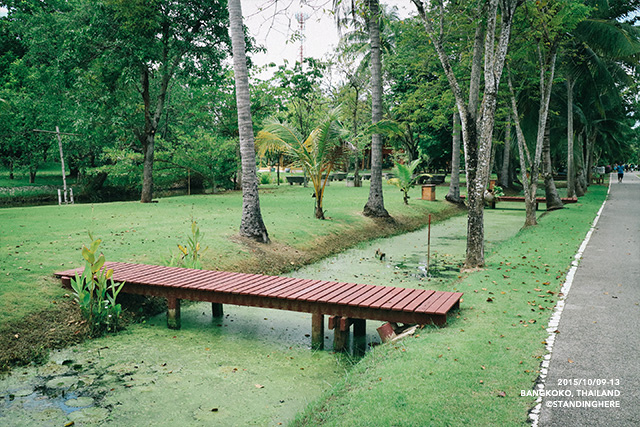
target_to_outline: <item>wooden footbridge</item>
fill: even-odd
[[[462,293],[327,281],[255,274],[250,274],[113,262],[106,262],[103,268],[113,270],[113,281],[126,283],[121,291],[125,293],[168,298],[167,322],[169,328],[180,329],[180,300],[212,302],[213,317],[223,316],[223,304],[260,307],[312,313],[312,347],[322,349],[324,340],[324,316],[329,315],[328,329],[334,329],[334,349],[341,350],[348,335],[350,326],[354,324],[354,336],[365,336],[365,319],[410,324],[426,324],[445,325],[448,312],[458,308]],[[70,287],[72,278],[84,268],[79,268],[55,273],[66,287]]]

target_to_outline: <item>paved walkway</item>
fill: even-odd
[[[626,173],[622,183],[618,183],[616,175],[611,175],[612,182],[609,197],[577,269],[562,313],[545,383],[545,393],[554,395],[544,397],[538,425],[543,427],[552,426],[640,426],[640,173]]]

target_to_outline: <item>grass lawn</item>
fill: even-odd
[[[539,225],[522,231],[489,256],[486,269],[460,277],[455,284],[433,285],[465,292],[461,311],[443,328],[428,327],[416,336],[393,345],[381,345],[367,355],[329,393],[298,416],[293,425],[393,425],[412,426],[435,425],[526,425],[527,412],[534,400],[520,396],[520,390],[530,390],[536,381],[547,335],[545,328],[569,266],[607,192],[605,186],[591,186],[587,195],[565,209],[541,216]],[[32,323],[20,330],[21,320],[34,316],[43,329],[30,338],[33,344],[47,339],[52,347],[72,342],[63,336],[51,339],[52,331],[65,328],[59,317],[49,321],[45,314],[70,309],[69,299],[52,272],[82,265],[80,250],[89,230],[103,240],[102,248],[107,260],[166,264],[172,254],[177,255],[177,243],[185,245],[193,217],[204,234],[203,244],[209,247],[202,257],[205,268],[252,272],[279,273],[339,251],[360,241],[414,229],[425,224],[428,212],[437,219],[461,213],[443,200],[447,188],[438,186],[438,202],[419,201],[420,188],[413,189],[409,207],[402,204],[402,194],[394,187],[385,185],[385,206],[398,222],[394,225],[366,218],[360,215],[368,194],[367,182],[363,188],[350,188],[335,182],[326,190],[327,221],[315,220],[312,189],[288,185],[260,187],[262,212],[273,244],[265,246],[237,237],[241,208],[241,194],[234,192],[212,195],[165,198],[151,205],[134,202],[0,209],[0,344],[4,349],[8,340],[25,340]],[[524,223],[524,205],[510,204],[498,208],[521,209]],[[71,326],[65,333],[74,334]]]
[[[61,168],[59,163],[52,162],[44,165],[38,170],[34,183],[29,183],[29,172],[25,170],[19,170],[14,172],[14,179],[10,179],[8,170],[4,168],[0,167],[0,206],[9,206],[19,204],[35,204],[50,203],[57,200],[57,189],[63,189]],[[68,188],[75,185],[75,179],[68,176],[67,181]]]
[[[20,170],[14,171],[14,179],[9,179],[9,172],[6,168],[0,167],[0,187],[16,187],[29,186],[33,187],[42,186],[57,186],[62,188],[62,176],[60,163],[52,162],[44,165],[37,171],[36,177],[34,183],[29,183],[29,174],[28,170]],[[70,186],[73,180],[69,177],[67,177],[67,184]]]
[[[463,212],[444,201],[430,202],[419,200],[419,189],[414,189],[409,207],[402,204],[402,194],[394,187],[385,185],[385,204],[398,223],[392,225],[366,218],[361,213],[368,196],[368,184],[361,188],[347,188],[345,183],[334,183],[326,189],[325,205],[327,221],[314,219],[314,201],[311,188],[285,185],[261,187],[261,207],[264,220],[273,243],[265,246],[238,237],[242,201],[240,191],[211,195],[185,196],[161,199],[159,203],[145,204],[134,202],[27,207],[0,209],[0,331],[10,329],[10,336],[21,333],[26,341],[26,329],[33,327],[34,322],[19,326],[13,324],[36,313],[66,310],[69,300],[57,279],[52,278],[54,272],[83,265],[80,248],[89,241],[87,233],[90,229],[95,237],[103,240],[101,247],[107,260],[167,265],[172,255],[178,256],[177,244],[186,245],[192,217],[203,232],[202,244],[209,247],[202,257],[203,268],[276,274],[286,271],[354,245],[360,241],[414,229],[426,223],[428,213],[432,213],[435,219]],[[35,341],[46,339],[36,335],[30,338]]]
[[[546,328],[566,273],[606,194],[606,186],[591,186],[588,194],[579,203],[540,217],[538,226],[522,230],[487,259],[487,268],[459,278],[454,288],[464,293],[461,312],[443,328],[427,328],[415,336],[398,343],[380,346],[368,355],[336,386],[320,400],[308,408],[293,424],[297,426],[354,426],[426,426],[504,426],[527,425],[528,410],[533,407],[534,398],[520,396],[521,390],[531,390],[538,378],[541,359],[545,352]]]

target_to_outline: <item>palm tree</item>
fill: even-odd
[[[640,52],[640,29],[631,22],[626,22],[637,9],[637,2],[609,0],[605,3],[597,0],[590,0],[586,4],[593,7],[591,16],[578,24],[564,52],[564,70],[567,82],[567,137],[568,141],[567,174],[567,190],[569,198],[576,194],[576,173],[574,165],[575,152],[573,147],[574,129],[574,117],[577,113],[581,117],[592,116],[584,126],[587,141],[595,141],[596,135],[591,134],[600,128],[593,123],[611,120],[611,112],[623,110],[617,107],[624,103],[620,88],[627,87],[632,83],[627,71],[638,67],[638,56]],[[593,147],[588,143],[585,152],[587,161],[581,170],[586,176],[582,179],[588,183],[586,175],[590,173],[590,151]],[[574,103],[574,88],[577,84],[583,87],[584,91],[578,91],[579,97]],[[592,113],[585,110],[593,109]]]
[[[382,68],[380,27],[381,15],[379,0],[365,0],[365,11],[369,40],[369,60],[371,75],[372,121],[373,126],[382,120]],[[382,186],[382,163],[383,155],[382,151],[383,145],[381,134],[372,134],[371,151],[371,174],[369,198],[363,209],[364,215],[370,217],[389,218],[390,216],[384,205]],[[353,18],[353,22],[357,22],[356,2],[352,1],[349,12]],[[337,9],[341,2],[334,0],[334,9]]]
[[[413,160],[408,166],[397,162],[392,172],[395,177],[388,181],[399,188],[403,194],[403,200],[405,205],[408,205],[409,196],[408,195],[409,190],[415,186],[418,177],[414,176],[415,171],[422,159],[420,158]]]
[[[242,173],[243,207],[240,230],[240,235],[265,243],[269,242],[267,230],[262,218],[259,199],[253,127],[250,107],[251,103],[250,98],[245,45],[241,4],[241,0],[228,0],[229,19],[233,54],[233,63],[235,79],[238,120]]]
[[[338,60],[346,66],[342,68],[348,80],[348,86],[354,90],[354,107],[352,112],[353,126],[352,133],[355,137],[358,133],[357,117],[358,113],[358,101],[360,92],[371,79],[371,65],[372,53],[370,39],[368,12],[359,7],[352,1],[350,5],[343,2],[334,1],[334,7],[336,11],[336,22],[338,29],[349,28],[348,32],[342,35],[338,47]],[[396,7],[389,9],[380,4],[380,17],[378,21],[380,40],[380,49],[383,55],[393,51],[394,39],[388,23],[399,19]],[[358,164],[357,160],[358,154],[357,144],[353,144],[356,163],[354,174],[354,186],[360,187],[361,185],[358,173]]]
[[[367,0],[369,16],[369,28],[371,55],[371,82],[372,104],[372,125],[378,123],[382,118],[382,61],[381,56],[379,22],[380,17],[379,4],[378,0]],[[379,134],[373,134],[371,148],[371,175],[369,197],[363,211],[365,216],[376,217],[391,217],[384,206],[382,184],[382,161],[383,155],[382,151],[383,147],[382,136]]]
[[[275,120],[271,120],[258,134],[256,140],[260,155],[264,156],[267,152],[284,152],[295,159],[297,163],[305,172],[312,182],[314,189],[314,195],[316,200],[315,215],[317,219],[325,219],[323,205],[324,190],[329,178],[330,173],[339,165],[344,156],[344,146],[341,142],[346,135],[346,131],[338,120],[338,114],[335,110],[327,116],[325,120],[305,138],[293,127],[286,123]]]

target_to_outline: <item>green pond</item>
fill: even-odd
[[[9,376],[0,379],[0,426],[62,426],[66,425],[163,426],[261,426],[286,425],[301,410],[342,378],[359,356],[332,353],[332,331],[326,331],[324,351],[311,351],[311,318],[310,314],[226,305],[224,318],[212,319],[210,303],[184,304],[182,311],[182,330],[167,330],[165,316],[158,316],[145,323],[132,326],[117,335],[89,341],[73,347],[51,353],[49,362],[43,365],[17,369]],[[466,242],[466,217],[460,216],[431,227],[430,257],[427,262],[428,229],[390,238],[372,241],[291,273],[294,277],[410,287],[454,289]],[[519,230],[524,220],[523,209],[500,209],[485,212],[486,251],[488,256],[493,247]],[[376,329],[384,322],[368,321],[367,326],[367,349],[372,352],[380,341]]]

